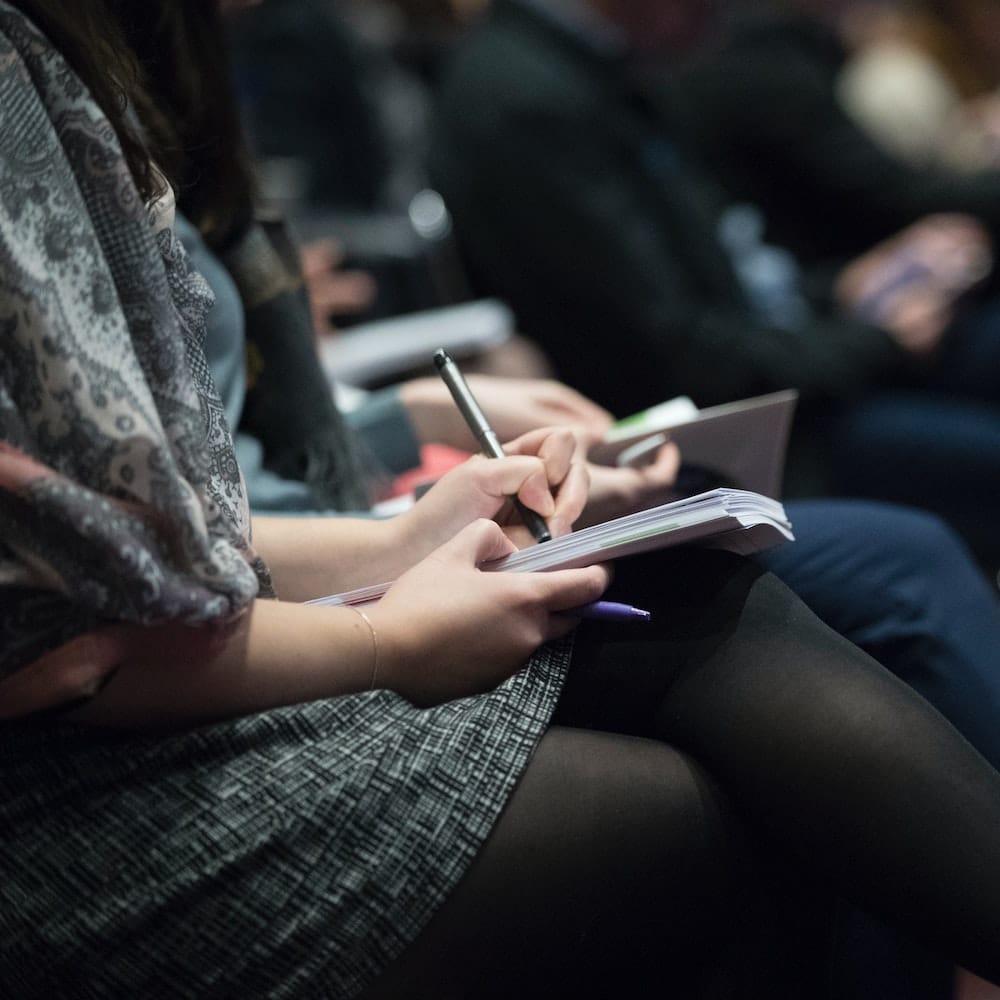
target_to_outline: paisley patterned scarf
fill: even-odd
[[[152,209],[141,201],[109,122],[62,58],[20,12],[0,0],[0,678],[29,663],[43,652],[106,622],[212,622],[236,615],[258,592],[271,593],[267,572],[250,545],[247,504],[228,429],[202,351],[205,314],[213,299],[205,283],[192,270],[171,229],[172,203],[166,199]]]

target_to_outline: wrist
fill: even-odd
[[[417,689],[419,685],[419,673],[414,673],[412,666],[426,661],[418,653],[420,646],[420,628],[400,621],[398,613],[387,613],[380,602],[364,608],[377,639],[378,651],[377,669],[375,673],[375,688],[391,690],[415,704],[425,703]]]
[[[366,627],[370,636],[372,649],[371,670],[368,689],[373,690],[380,685],[380,645],[378,631],[367,612],[362,607],[349,606],[349,610],[356,614]]]
[[[409,509],[383,522],[386,531],[385,544],[382,550],[387,555],[383,561],[386,567],[381,574],[381,579],[385,582],[393,581],[425,557],[438,544],[433,529],[433,525],[425,522],[419,503]]]

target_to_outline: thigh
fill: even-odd
[[[747,603],[766,571],[755,561],[732,553],[702,548],[684,547],[631,557],[615,564],[615,573],[607,598],[632,604],[651,611],[651,621],[638,623],[583,622],[576,634],[572,664],[554,720],[567,725],[660,738],[656,714],[663,699],[680,677],[717,658],[728,658],[731,647],[739,651],[748,626]]]
[[[657,603],[655,595],[638,592],[642,580],[632,580],[625,593],[638,593],[655,611],[649,626],[580,630],[565,694],[557,709],[558,721],[658,737],[694,757],[721,781],[744,813],[780,839],[782,845],[833,869],[855,837],[877,846],[872,820],[875,810],[889,827],[897,818],[887,806],[891,799],[914,795],[923,822],[941,805],[942,760],[970,752],[967,744],[932,708],[859,648],[823,624],[781,581],[749,560],[725,561],[721,553],[698,552],[682,597]],[[907,774],[906,788],[897,780],[900,773]]]

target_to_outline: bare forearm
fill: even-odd
[[[81,721],[104,725],[146,728],[181,727],[249,714],[281,706],[367,690],[373,681],[374,652],[372,635],[363,619],[348,608],[318,608],[272,601],[257,601],[246,615],[225,629],[195,629],[175,625],[133,629],[116,673],[103,690],[72,714]]]
[[[254,545],[269,566],[278,596],[283,600],[298,602],[371,584],[391,581],[413,562],[394,522],[351,518],[297,518],[262,517],[254,519]]]

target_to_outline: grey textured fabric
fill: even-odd
[[[19,1000],[63,998],[351,997],[406,946],[460,878],[490,830],[549,720],[569,661],[570,644],[545,647],[514,677],[490,694],[420,711],[388,691],[313,703],[177,734],[153,736],[80,727],[57,715],[0,724],[0,993]],[[245,606],[268,577],[248,545],[245,497],[220,403],[211,385],[201,345],[208,294],[161,214],[154,225],[140,202],[108,123],[59,55],[10,4],[0,0],[0,503],[0,673],[13,671],[49,647],[102,621],[217,618]]]
[[[338,998],[351,997],[413,938],[463,873],[487,834],[542,732],[561,685],[568,646],[553,646],[494,693],[421,712],[387,691],[276,711],[188,734],[155,739],[95,732],[61,723],[0,727],[0,783],[4,789],[0,826],[0,978],[6,995],[22,1000],[87,997],[198,998],[213,997]]]

